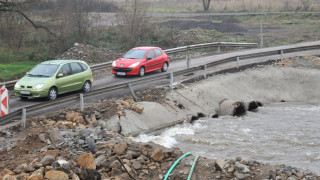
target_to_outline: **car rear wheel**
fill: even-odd
[[[84,91],[82,92],[89,92],[91,89],[91,85],[90,81],[86,81],[83,86],[82,90]]]
[[[53,87],[49,89],[48,95],[48,99],[51,100],[55,100],[57,97],[58,93],[56,88],[54,87]]]
[[[140,77],[144,76],[145,72],[145,68],[143,67],[141,67],[139,71],[139,75]]]
[[[161,71],[164,72],[166,72],[168,69],[168,64],[169,63],[165,62],[162,67]]]

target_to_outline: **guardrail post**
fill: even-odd
[[[80,111],[83,112],[84,110],[84,102],[83,95],[84,94],[80,93]]]
[[[237,64],[238,70],[239,68],[239,62],[240,58],[238,57],[236,58]]]
[[[25,128],[26,128],[26,108],[23,108],[22,111],[21,124],[22,127]]]
[[[217,53],[220,54],[221,48],[222,47],[218,46]]]
[[[132,87],[130,83],[128,83],[128,87],[132,95],[135,102],[137,102],[137,99],[134,92]]]
[[[208,78],[207,77],[207,65],[205,63],[204,68],[204,79]]]
[[[263,48],[263,43],[264,45],[263,38],[263,30],[262,21],[262,17],[260,20],[260,48]]]
[[[284,54],[282,49],[280,53],[281,53],[281,60],[283,60],[283,56]]]
[[[171,71],[170,76],[170,86],[169,84],[171,90],[172,88],[173,90],[173,73]]]
[[[187,69],[189,69],[190,65],[190,57],[189,50],[187,47],[187,50],[186,57]]]

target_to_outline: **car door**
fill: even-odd
[[[58,72],[58,74],[62,74],[64,76],[60,77],[57,76],[57,83],[58,93],[61,94],[70,91],[71,88],[72,90],[72,82],[73,80],[71,74],[72,76],[72,70],[71,72],[70,64],[68,63],[62,66]]]
[[[156,69],[155,65],[156,67],[156,64],[154,50],[149,50],[149,52],[147,54],[146,60],[147,58],[146,67],[146,72],[148,72],[152,71]]]
[[[162,65],[164,61],[164,58],[160,49],[156,48],[155,51],[155,57],[156,55],[155,60],[156,61],[155,64],[156,64],[155,67],[157,70],[162,68]]]
[[[73,63],[70,63],[72,74],[71,76],[73,80],[72,83],[72,89],[74,90],[78,90],[82,88],[82,84],[84,83],[85,75],[83,72],[82,74],[83,70],[79,63],[75,62],[71,62]]]

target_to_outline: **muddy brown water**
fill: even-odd
[[[258,112],[248,112],[244,117],[236,117],[226,116],[215,119],[209,118],[200,119],[193,124],[183,124],[167,129],[157,136],[153,135],[141,135],[136,139],[141,142],[150,141],[169,147],[178,147],[184,151],[188,152],[212,159],[220,158],[231,159],[229,158],[243,157],[275,165],[284,164],[288,166],[293,166],[305,170],[309,170],[320,176],[320,104],[282,103],[272,103],[259,108]]]

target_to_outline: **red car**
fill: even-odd
[[[169,66],[169,59],[168,57],[162,49],[158,47],[137,47],[128,51],[123,57],[118,59],[115,61],[113,61],[111,68],[114,75],[122,76],[127,75],[133,75],[144,76],[146,72],[147,73],[152,71],[161,70],[162,72],[166,72]]]

